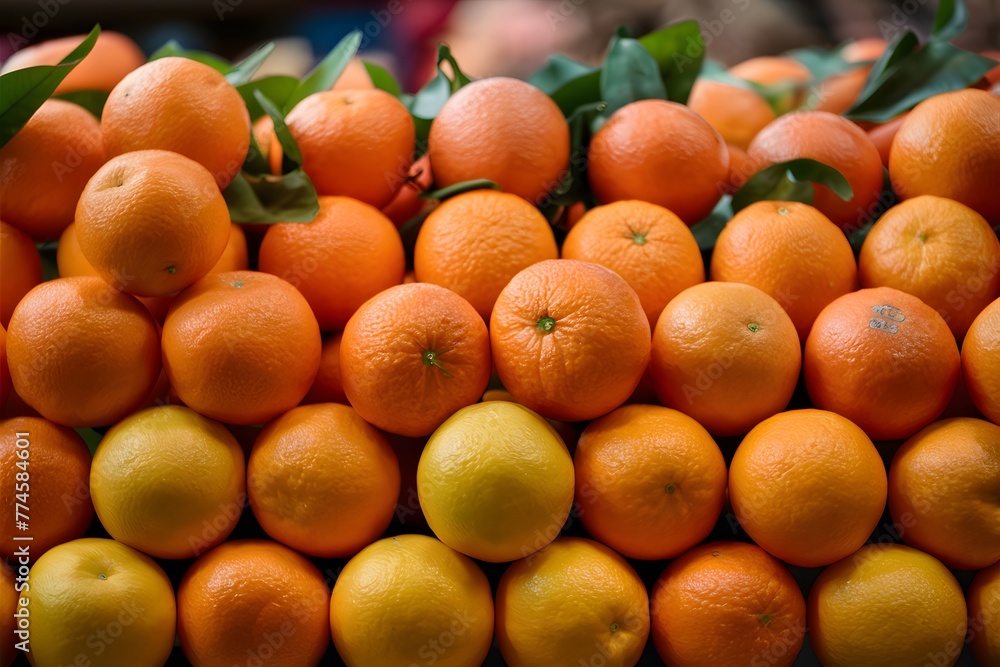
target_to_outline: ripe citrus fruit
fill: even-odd
[[[498,298],[491,318],[490,333],[495,366],[503,385],[521,403],[546,417],[566,421],[580,421],[604,415],[623,403],[635,389],[648,363],[650,328],[639,298],[623,279],[612,271],[596,264],[575,260],[548,260],[536,264],[518,273],[503,290]]]
[[[666,663],[673,666],[732,665],[761,664],[790,667],[801,649],[806,632],[806,605],[796,581],[782,564],[754,545],[734,542],[712,542],[694,548],[672,562],[660,576],[653,588],[651,604],[652,633],[657,652]]]
[[[177,626],[181,647],[188,660],[199,667],[228,667],[235,664],[265,664],[271,667],[315,667],[319,664],[329,645],[329,589],[321,573],[303,556],[280,544],[261,540],[237,540],[224,543],[203,555],[190,566],[180,584],[177,595]]]
[[[500,185],[504,191],[521,197],[536,205],[543,203],[546,195],[560,183],[570,163],[570,131],[562,113],[553,100],[529,83],[507,77],[495,77],[469,83],[449,98],[432,123],[428,139],[428,149],[436,185],[443,187],[474,179],[489,179]]]
[[[1000,486],[1000,426],[974,418],[958,418],[939,421],[921,430],[898,449],[891,464],[889,479],[889,508],[895,522],[908,528],[901,536],[907,543],[935,556],[951,567],[966,570],[980,569],[1000,560],[1000,500],[995,492]]]
[[[977,408],[989,419],[996,424],[1000,424],[1000,299],[997,299],[983,310],[970,327],[962,346],[962,372],[966,386],[971,397]]]
[[[111,424],[133,411],[149,394],[160,372],[160,349],[157,325],[147,310],[133,297],[118,291],[99,278],[81,277],[57,279],[38,286],[28,293],[15,310],[8,327],[7,352],[13,387],[25,402],[51,421],[75,428],[81,428]]]
[[[349,560],[337,579],[330,601],[330,624],[334,643],[340,656],[349,667],[365,667],[378,664],[385,665],[434,664],[443,667],[460,667],[483,664],[493,637],[494,609],[488,580],[475,563],[432,537],[420,535],[400,535],[376,541]]]
[[[786,412],[773,416],[754,427],[737,448],[730,467],[729,494],[735,516],[751,538],[766,551],[790,564],[808,567],[827,565],[851,554],[864,544],[878,523],[885,509],[887,489],[886,472],[879,454],[872,442],[859,427],[837,414],[819,410],[807,409]]]
[[[391,201],[380,210],[399,228],[423,210],[430,203],[420,197],[433,186],[433,176],[431,170],[429,154],[425,154],[412,164],[402,180],[401,186]]]
[[[102,525],[114,539],[158,558],[189,558],[199,555],[224,540],[236,525],[246,500],[244,455],[234,436],[221,425],[181,406],[160,406],[137,412],[116,424],[104,436],[96,449],[90,476],[94,505]]]
[[[883,166],[877,150],[863,130],[843,117],[824,111],[798,111],[781,116],[758,133],[748,148],[748,156],[757,171],[778,163],[801,158],[810,158],[834,168],[843,175],[853,190],[853,197],[846,202],[824,185],[816,184],[813,205],[837,225],[848,230],[858,228],[871,214],[883,189]]]
[[[512,564],[501,578],[496,595],[497,639],[504,659],[509,667],[610,664],[630,667],[638,663],[648,637],[650,621],[648,596],[644,585],[632,567],[618,554],[601,544],[583,538],[561,538],[540,551]]]
[[[83,538],[59,545],[45,553],[30,570],[30,585],[20,593],[30,618],[30,654],[33,667],[54,667],[82,662],[80,656],[92,667],[160,667],[166,663],[174,645],[176,621],[176,603],[171,583],[161,568],[148,556],[114,540],[95,538]]]
[[[38,242],[57,238],[64,228],[73,221],[78,199],[88,181],[106,160],[102,142],[102,129],[96,118],[80,106],[66,101],[52,99],[44,102],[25,125],[0,150],[0,218],[22,230]]]
[[[75,224],[81,252],[101,277],[116,287],[139,296],[161,296],[178,292],[207,274],[220,258],[229,241],[231,223],[226,203],[208,171],[198,163],[177,153],[159,150],[145,150],[125,154],[111,159],[94,175],[80,197]]]
[[[511,561],[528,555],[543,547],[558,535],[570,511],[574,492],[573,462],[561,438],[542,417],[515,403],[493,401],[472,405],[458,411],[437,429],[427,443],[421,456],[417,473],[417,486],[421,507],[430,527],[443,543],[471,557],[491,562]]]
[[[253,424],[266,422],[298,404],[311,386],[319,366],[321,343],[319,328],[307,302],[292,285],[270,274],[247,271],[238,271],[208,275],[177,296],[172,304],[163,328],[162,337],[164,367],[171,385],[183,403],[208,417],[232,424]]]
[[[711,259],[711,276],[713,280],[744,283],[762,290],[776,300],[788,314],[800,338],[804,342],[814,321],[823,308],[835,299],[857,288],[857,267],[851,246],[844,234],[825,216],[812,206],[796,202],[759,201],[741,210],[727,223],[718,237]]]
[[[794,325],[778,302],[757,288],[737,283],[708,282],[689,288],[673,299],[661,314],[653,334],[650,368],[656,393],[662,403],[693,417],[712,434],[730,436],[745,433],[762,420],[783,410],[789,402],[798,380],[801,362],[800,344]]]
[[[824,667],[881,667],[888,664],[909,665],[931,664],[949,667],[955,664],[961,651],[967,627],[966,608],[961,587],[949,570],[932,556],[903,545],[888,543],[869,545],[824,570],[815,581],[810,591],[808,619],[811,645]]]
[[[993,174],[1000,173],[1000,97],[981,90],[961,90],[933,96],[916,106],[907,116],[895,136],[890,153],[889,170],[894,190],[900,198],[906,199],[925,194],[938,195],[959,201],[977,211],[993,225],[1000,224],[1000,206],[993,190]]]
[[[378,208],[386,206],[397,193],[410,166],[415,140],[415,131],[412,117],[402,103],[384,90],[363,90],[326,91],[313,94],[303,100],[287,115],[286,122],[302,153],[302,167],[310,177],[319,195],[340,195],[354,198]]]
[[[363,303],[383,290],[402,283],[406,267],[403,245],[396,228],[388,218],[374,207],[347,197],[322,197],[316,218],[311,223],[288,223],[269,226],[260,247],[259,270],[279,276],[297,288],[309,302],[322,331],[341,331],[351,316]]]
[[[321,404],[294,408],[266,426],[256,438],[247,469],[247,486],[252,509],[261,526],[273,538],[310,556],[341,557],[352,555],[375,540],[388,526],[394,512],[400,489],[400,470],[395,454],[380,433],[361,418],[352,407],[336,404]]]
[[[723,193],[728,180],[729,158],[727,147],[719,133],[707,122],[686,106],[661,100],[641,100],[617,109],[591,140],[588,156],[588,177],[591,188],[598,201],[605,204],[621,200],[636,199],[656,204],[669,209],[690,226],[709,214]],[[666,180],[663,174],[674,174]]]
[[[698,79],[693,86],[687,104],[691,110],[698,114],[720,133],[727,144],[737,147],[745,151],[753,138],[758,132],[775,119],[775,113],[767,102],[761,95],[750,89],[706,79]]]
[[[877,60],[884,52],[888,46],[888,42],[884,38],[870,37],[851,41],[840,50],[841,57],[847,62],[854,63]]]
[[[973,320],[986,306],[1000,295],[1000,242],[987,221],[972,209],[960,203],[941,197],[926,195],[909,199],[889,209],[872,228],[865,240],[859,258],[859,272],[862,287],[892,287],[916,296],[943,316],[957,339],[962,340]]]
[[[813,109],[837,114],[841,114],[851,108],[864,88],[872,67],[863,66],[830,75],[823,79],[813,91],[814,97],[805,103]]]
[[[341,343],[341,372],[344,391],[350,403],[365,420],[384,430],[411,437],[428,435],[458,409],[476,402],[488,384],[491,369],[489,336],[482,319],[468,302],[445,288],[422,282],[391,287],[366,302],[347,323]]]
[[[16,584],[14,572],[4,559],[0,559],[0,632],[4,638],[0,642],[0,666],[9,667],[14,661],[19,653],[14,644],[21,639],[16,635],[17,625],[22,622],[30,628],[30,620],[14,618],[18,605],[19,592],[15,587],[21,584]],[[27,573],[27,565],[23,569]],[[28,631],[27,626],[24,631]]]
[[[538,262],[558,258],[559,252],[551,226],[539,210],[521,198],[514,195],[493,190],[477,190],[459,195],[443,202],[424,220],[417,237],[414,255],[415,278],[420,282],[429,282],[452,290],[467,300],[488,323],[499,293],[518,272]]]
[[[888,168],[892,142],[908,113],[906,112],[889,121],[875,126],[867,130],[868,136],[879,152],[880,157],[884,166]]]
[[[595,207],[586,212],[569,232],[562,246],[562,258],[595,262],[618,273],[638,295],[649,323],[652,327],[666,304],[683,289],[705,281],[704,263],[695,238],[683,221],[667,209],[646,202],[631,200]]]
[[[81,537],[90,525],[94,512],[90,497],[89,478],[91,463],[90,451],[77,433],[70,429],[37,417],[14,417],[0,423],[0,481],[9,491],[9,501],[0,508],[0,519],[2,523],[0,556],[14,560],[17,548],[27,543],[17,541],[18,536],[31,536],[30,551],[33,560],[54,546]],[[28,523],[23,529],[18,526],[17,521],[23,519]]]
[[[989,665],[1000,664],[1000,617],[997,612],[1000,602],[1000,562],[981,570],[970,583],[967,593],[970,638],[969,642],[972,654],[979,665]]]
[[[5,404],[11,388],[11,383],[6,351],[6,330],[0,325],[0,408]]]
[[[731,75],[771,89],[772,94],[777,94],[775,105],[780,113],[786,113],[802,103],[806,95],[805,86],[813,80],[813,75],[807,67],[793,58],[782,56],[762,56],[751,58],[735,65],[728,70]]]
[[[7,327],[14,309],[28,291],[41,282],[43,277],[41,259],[36,247],[29,237],[17,228],[0,220],[0,325]]]
[[[806,342],[804,356],[805,380],[809,395],[816,407],[843,415],[859,426],[874,440],[901,439],[908,437],[937,418],[947,405],[958,381],[960,361],[955,340],[942,317],[916,297],[891,288],[881,287],[851,293],[838,298],[825,308],[817,318]]]
[[[675,410],[653,405],[626,405],[591,423],[580,436],[574,457],[575,467],[576,501],[580,507],[580,517],[589,534],[629,558],[662,559],[675,557],[705,539],[714,526],[722,510],[726,489],[726,466],[721,451],[706,430],[691,418]]]
[[[207,65],[183,57],[164,57],[147,63],[128,74],[111,92],[103,109],[101,119],[104,147],[109,157],[146,149],[157,149],[177,152],[203,165],[213,176],[220,189],[224,189],[241,169],[249,148],[250,120],[246,106],[236,89],[218,71]]]
[[[303,404],[334,403],[348,404],[343,388],[340,357],[342,333],[337,333],[329,336],[324,340],[321,350],[320,366],[313,383],[302,402]]]
[[[102,30],[89,54],[66,75],[56,88],[53,94],[58,95],[71,92],[96,90],[109,92],[126,75],[146,62],[146,57],[136,43],[124,34]],[[30,67],[45,65],[56,65],[83,41],[87,36],[82,34],[38,42],[17,51],[6,60],[0,70],[5,73]]]

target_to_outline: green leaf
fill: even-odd
[[[96,118],[100,119],[104,106],[109,95],[109,91],[93,90],[81,90],[60,94],[55,96],[56,98],[71,102],[83,107],[93,114]]]
[[[688,20],[679,22],[644,36],[638,40],[652,56],[659,66],[661,78],[665,86],[668,100],[680,103],[686,103],[692,87],[701,70],[705,57],[705,46],[698,21]]]
[[[732,208],[735,213],[755,202],[764,200],[795,201],[811,204],[815,193],[812,183],[824,185],[829,188],[845,202],[853,198],[853,189],[843,175],[832,167],[811,159],[801,158],[772,165],[751,177],[732,198]]]
[[[276,106],[282,108],[300,82],[294,77],[282,75],[276,75],[241,84],[236,86],[247,107],[251,119],[255,120],[266,114],[256,99],[255,91],[259,91]]]
[[[250,175],[267,175],[271,174],[269,161],[264,157],[263,152],[256,139],[252,130],[249,137],[250,145],[242,169]]]
[[[101,434],[91,428],[80,428],[75,430],[77,433],[83,440],[87,446],[92,456],[93,455],[102,438]]]
[[[708,252],[714,249],[717,239],[722,230],[734,214],[732,203],[732,198],[728,195],[724,195],[716,205],[713,210],[707,217],[691,226],[691,230],[702,252]]]
[[[445,43],[440,43],[438,49],[438,68],[440,69],[443,62],[447,62],[451,68],[452,76],[450,77],[452,89],[452,94],[458,91],[459,89],[472,82],[472,80],[462,72],[457,62],[451,53],[449,48]]]
[[[976,82],[995,65],[993,61],[977,54],[965,51],[943,41],[932,40],[921,48],[901,58],[892,69],[888,70],[876,87],[865,95],[864,90],[857,101],[844,115],[849,119],[876,122],[885,122],[912,108],[927,98],[941,93],[964,89]]]
[[[438,71],[434,78],[412,97],[405,96],[402,98],[414,119],[418,146],[425,145],[430,128],[432,122],[451,95],[463,86],[472,81],[462,73],[448,47],[443,43],[438,46]],[[454,79],[450,78],[441,67],[442,63],[447,61],[451,67]]]
[[[658,63],[639,41],[631,38],[615,38],[612,43],[601,69],[600,80],[601,95],[607,106],[604,113],[608,115],[628,104],[639,100],[654,99],[666,100],[667,94],[660,74]]]
[[[299,168],[281,176],[252,176],[241,172],[223,192],[233,222],[267,224],[299,222],[304,223],[312,221],[319,209],[318,198],[314,187],[307,175]]]
[[[587,105],[601,102],[602,98],[600,85],[601,79],[601,69],[596,69],[588,73],[570,80],[549,95],[556,103],[565,116],[569,117],[579,108]]]
[[[285,114],[291,111],[297,104],[310,95],[319,92],[330,90],[339,78],[357,52],[362,39],[362,33],[358,30],[354,30],[346,36],[305,76],[286,102],[283,108]]]
[[[547,94],[551,95],[570,82],[580,77],[595,71],[595,68],[585,65],[563,55],[556,54],[549,57],[545,65],[529,77],[528,82],[535,86]]]
[[[565,206],[581,201],[595,203],[589,191],[585,170],[586,166],[586,150],[591,135],[590,130],[596,118],[601,117],[605,107],[604,102],[595,102],[578,108],[567,120],[570,128],[571,140],[571,156],[570,169],[559,185],[550,193],[546,206],[552,207]]]
[[[502,187],[493,181],[486,179],[475,179],[454,184],[437,190],[426,192],[420,195],[420,199],[433,200],[443,200],[469,191],[483,189],[490,189],[502,191]]]
[[[840,74],[861,67],[864,63],[849,62],[844,59],[840,48],[831,50],[816,48],[804,48],[788,51],[785,55],[799,62],[809,70],[814,80],[821,80],[833,75]]]
[[[302,165],[302,156],[298,145],[287,126],[282,112],[258,89],[253,93],[259,104],[272,120],[275,134],[283,150],[283,174]]]
[[[363,64],[375,87],[381,90],[385,91],[398,98],[402,95],[402,90],[400,86],[393,76],[388,71],[376,64],[364,59]]]
[[[883,53],[875,62],[864,86],[858,96],[857,101],[865,100],[885,81],[906,57],[919,47],[919,40],[911,30],[897,35]]]
[[[156,51],[149,57],[149,61],[155,60],[166,57],[182,57],[196,61],[207,65],[225,75],[229,73],[234,67],[224,59],[214,54],[202,51],[190,50],[185,49],[175,40],[170,40]]]
[[[96,25],[84,40],[56,65],[50,66],[35,66],[0,74],[0,147],[6,144],[28,121],[31,117],[54,92],[63,79],[89,54],[97,40],[101,30],[100,26]]]
[[[273,51],[276,46],[272,41],[255,50],[252,54],[236,65],[224,76],[230,84],[237,86],[248,82],[261,65]]]
[[[968,22],[968,12],[963,0],[940,0],[933,25],[931,40],[950,41],[966,30]]]

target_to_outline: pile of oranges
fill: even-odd
[[[192,665],[478,666],[637,665],[792,665],[806,644],[824,666],[955,664],[967,643],[979,665],[1000,665],[1000,261],[1000,90],[990,84],[930,96],[890,126],[862,126],[839,115],[858,95],[865,76],[839,75],[820,82],[817,102],[793,93],[771,105],[751,89],[700,79],[687,105],[657,99],[627,103],[594,130],[582,170],[594,202],[554,208],[549,198],[574,162],[570,126],[556,102],[530,83],[497,77],[464,84],[442,107],[423,146],[408,107],[365,77],[304,98],[285,118],[319,202],[313,221],[236,225],[224,194],[256,146],[278,177],[283,157],[275,120],[252,118],[242,97],[218,70],[185,57],[146,59],[125,37],[103,32],[94,51],[62,85],[109,91],[100,119],[70,101],[50,98],[0,151],[0,402],[0,555],[0,665],[10,665],[23,650],[33,665],[161,666],[183,654]],[[761,200],[738,210],[709,248],[690,231],[725,197],[768,166],[804,157],[839,170],[852,190],[848,200],[817,184],[813,202]],[[763,84],[812,82],[810,72],[790,58],[761,58],[734,67],[729,74]],[[480,179],[495,184],[434,201],[421,193]],[[61,58],[72,43],[18,57],[21,67]],[[869,61],[885,44],[856,43],[844,52]]]

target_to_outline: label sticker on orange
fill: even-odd
[[[905,319],[905,314],[899,309],[887,304],[873,306],[871,310],[873,313],[886,319],[896,322],[903,322]]]

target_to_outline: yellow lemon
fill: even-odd
[[[27,588],[20,594],[30,622],[29,661],[36,667],[86,664],[92,667],[161,667],[169,657],[174,644],[176,617],[175,596],[169,580],[161,568],[149,557],[125,545],[110,539],[81,538],[52,548],[40,557],[30,570]]]
[[[488,562],[509,561],[529,555],[555,539],[569,515],[574,496],[574,471],[572,459],[559,435],[541,416],[518,404],[500,401],[490,401],[469,406],[458,411],[432,434],[420,458],[417,474],[418,497],[429,526],[443,543],[467,555]]]
[[[330,618],[333,640],[340,655],[349,667],[408,667],[414,664],[459,667],[482,664],[489,650],[493,636],[494,612],[488,580],[475,563],[434,538],[420,535],[402,535],[380,540],[368,546],[349,561],[339,576],[332,592]]]

